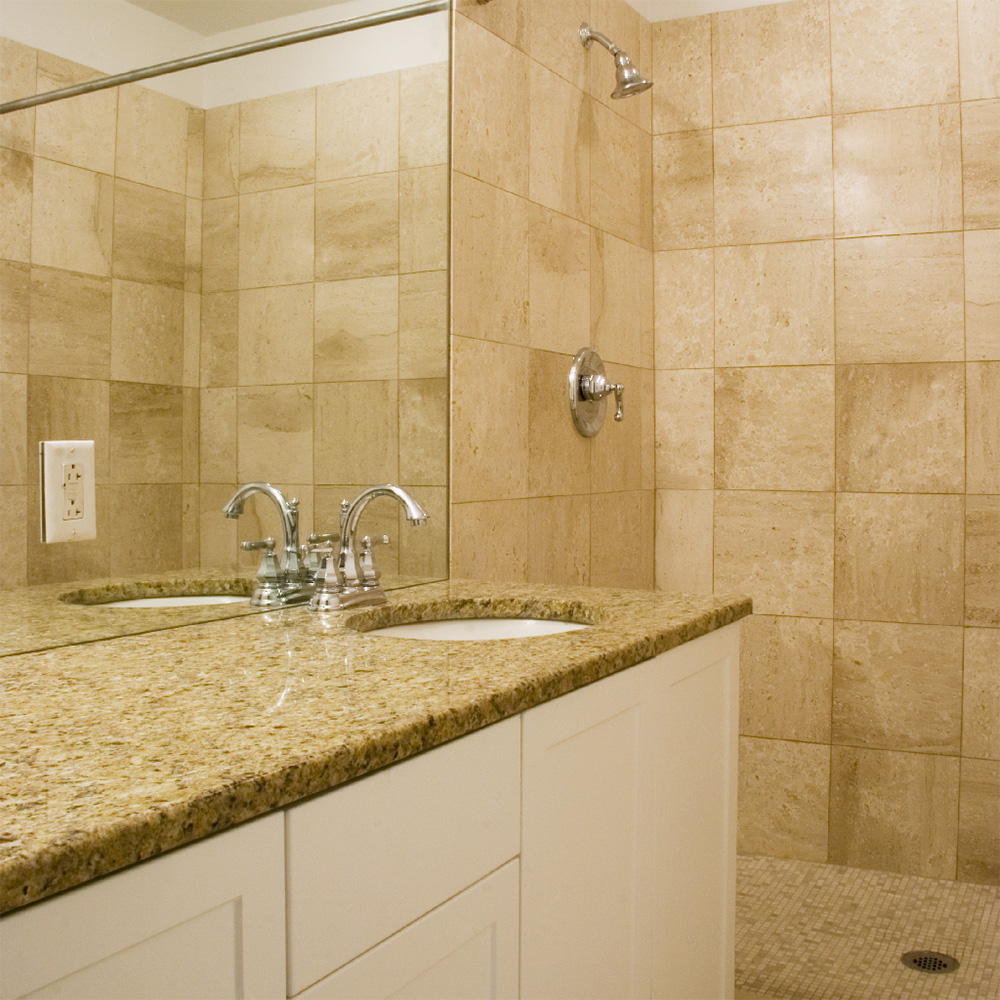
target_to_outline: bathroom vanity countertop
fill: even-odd
[[[752,612],[750,599],[527,585],[494,585],[452,581],[394,591],[386,606],[321,616],[302,607],[209,621],[0,658],[4,721],[0,759],[4,819],[0,828],[0,913],[26,904],[314,794],[512,715],[738,620]],[[480,642],[410,640],[364,635],[364,630],[400,622],[445,617],[543,617],[592,623],[592,628],[535,638]]]

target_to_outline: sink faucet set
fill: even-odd
[[[353,501],[341,501],[340,534],[311,535],[301,547],[298,538],[298,501],[287,499],[281,491],[269,483],[254,482],[240,487],[222,510],[225,517],[238,518],[242,513],[246,498],[261,493],[274,503],[281,519],[283,534],[281,559],[276,555],[274,538],[242,543],[244,550],[261,550],[263,555],[251,604],[264,607],[287,606],[309,602],[310,609],[326,611],[386,603],[386,596],[379,583],[380,573],[374,562],[372,550],[376,544],[388,544],[388,536],[357,538],[360,516],[370,501],[382,496],[393,497],[403,506],[408,523],[417,526],[425,524],[428,516],[422,506],[404,489],[390,484],[369,487]]]

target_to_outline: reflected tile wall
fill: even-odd
[[[452,201],[451,574],[484,579],[652,588],[654,582],[652,166],[650,92],[621,102],[607,99],[615,81],[611,60],[578,44],[580,22],[588,20],[622,45],[642,69],[652,73],[652,27],[623,0],[498,0],[486,5],[460,0],[455,17]],[[626,385],[624,421],[608,420],[596,438],[583,438],[571,424],[565,383],[575,353],[587,345],[601,352],[610,377]],[[699,162],[679,162],[685,190],[697,190],[701,199],[684,226],[699,239],[698,217],[711,202],[711,173]],[[677,470],[678,477],[710,473],[710,456],[695,468]]]
[[[658,588],[750,592],[757,614],[746,624],[741,687],[740,849],[968,881],[1000,882],[997,700],[1000,629],[1000,98],[998,6],[975,0],[796,0],[653,25],[653,98],[657,548]]]

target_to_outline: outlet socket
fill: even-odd
[[[39,443],[41,511],[41,540],[45,543],[96,539],[95,466],[94,441],[44,441]]]

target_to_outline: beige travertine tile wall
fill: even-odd
[[[991,0],[794,0],[784,3],[653,25],[653,89],[657,543],[656,583],[664,589],[747,590],[755,599],[742,664],[740,850],[993,884],[1000,882],[1000,67],[1000,6]]]
[[[3,517],[3,587],[197,564],[199,283],[202,113],[175,99],[133,85],[20,112],[0,118],[0,303],[0,507]],[[39,542],[37,468],[38,440],[91,437],[96,442],[97,540],[71,545],[45,546]],[[0,39],[0,93],[3,100],[78,83],[92,76],[89,69],[6,39]]]
[[[375,483],[396,482],[411,490],[432,515],[427,527],[410,529],[394,501],[375,500],[362,526],[369,533],[389,533],[392,543],[377,558],[383,572],[438,577],[447,575],[448,350],[447,346],[448,68],[443,63],[326,85],[208,110],[205,114],[204,203],[200,393],[200,536],[202,565],[233,565],[238,542],[278,532],[278,518],[268,500],[250,501],[238,522],[224,520],[220,508],[238,483],[267,479],[300,500],[301,534],[338,531],[340,501]],[[253,568],[257,556],[243,553],[241,564]]]
[[[622,0],[458,0],[454,28],[452,224],[451,574],[482,579],[641,587],[653,585],[652,231],[649,93],[613,103],[614,66],[604,49],[584,50],[578,35],[584,20],[614,38],[643,69],[651,64],[650,25]],[[598,349],[612,378],[625,384],[625,419],[619,424],[609,418],[597,437],[585,439],[574,430],[568,408],[567,377],[574,354],[584,345]]]

